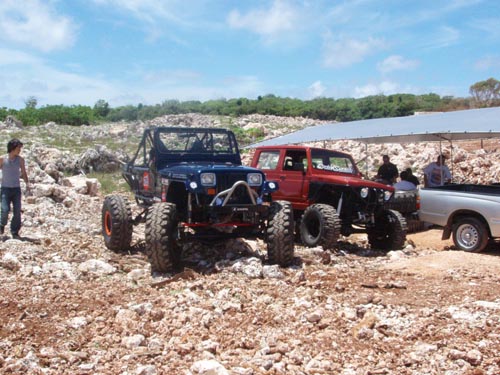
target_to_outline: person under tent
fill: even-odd
[[[436,162],[431,163],[426,167],[424,169],[424,187],[435,187],[444,185],[451,182],[452,177],[449,168],[445,164],[446,155],[441,154],[437,157]]]
[[[416,186],[420,185],[420,181],[418,179],[413,173],[412,169],[409,167],[405,170],[407,173],[407,180],[411,182]]]
[[[377,172],[376,179],[385,184],[392,184],[396,182],[399,173],[396,165],[390,162],[390,159],[388,155],[383,155],[383,164],[379,168]]]
[[[406,191],[415,190],[417,187],[413,182],[409,181],[408,176],[409,178],[408,172],[405,170],[400,173],[400,181],[394,184],[393,187],[397,190],[402,190]]]

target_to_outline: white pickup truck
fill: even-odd
[[[433,188],[423,188],[419,190],[420,206],[418,213],[420,220],[443,227],[442,239],[448,239],[453,233],[453,242],[458,249],[470,252],[479,252],[485,249],[489,240],[500,236],[500,186],[492,185],[452,184]]]

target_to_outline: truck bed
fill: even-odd
[[[492,237],[500,237],[500,185],[492,185],[457,184],[451,184],[438,187],[419,189],[420,202],[419,217],[423,221],[445,227],[450,226],[460,217],[468,216],[478,218],[486,224]]]
[[[466,184],[449,184],[443,186],[428,188],[424,188],[431,190],[441,190],[461,192],[483,194],[500,195],[500,185],[488,185]]]

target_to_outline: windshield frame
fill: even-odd
[[[348,154],[339,151],[320,149],[311,149],[311,168],[315,171],[322,171],[326,172],[339,173],[351,176],[359,176],[360,173],[353,158]]]
[[[211,129],[186,129],[188,130],[175,132],[169,131],[157,131],[157,137],[161,151],[171,153],[198,153],[221,154],[235,154],[237,151],[236,143],[232,138],[230,133],[226,132],[215,132]]]

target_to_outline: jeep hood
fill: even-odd
[[[174,175],[189,175],[197,173],[205,172],[224,173],[240,173],[257,172],[263,174],[262,171],[255,168],[240,165],[232,164],[203,163],[176,163],[165,166],[158,172],[163,176],[168,177]]]
[[[392,186],[379,183],[374,181],[362,179],[356,177],[344,176],[334,175],[336,176],[328,175],[318,176],[314,178],[315,181],[330,184],[345,186],[359,187],[360,188],[365,187],[392,191],[393,193],[395,189]]]

